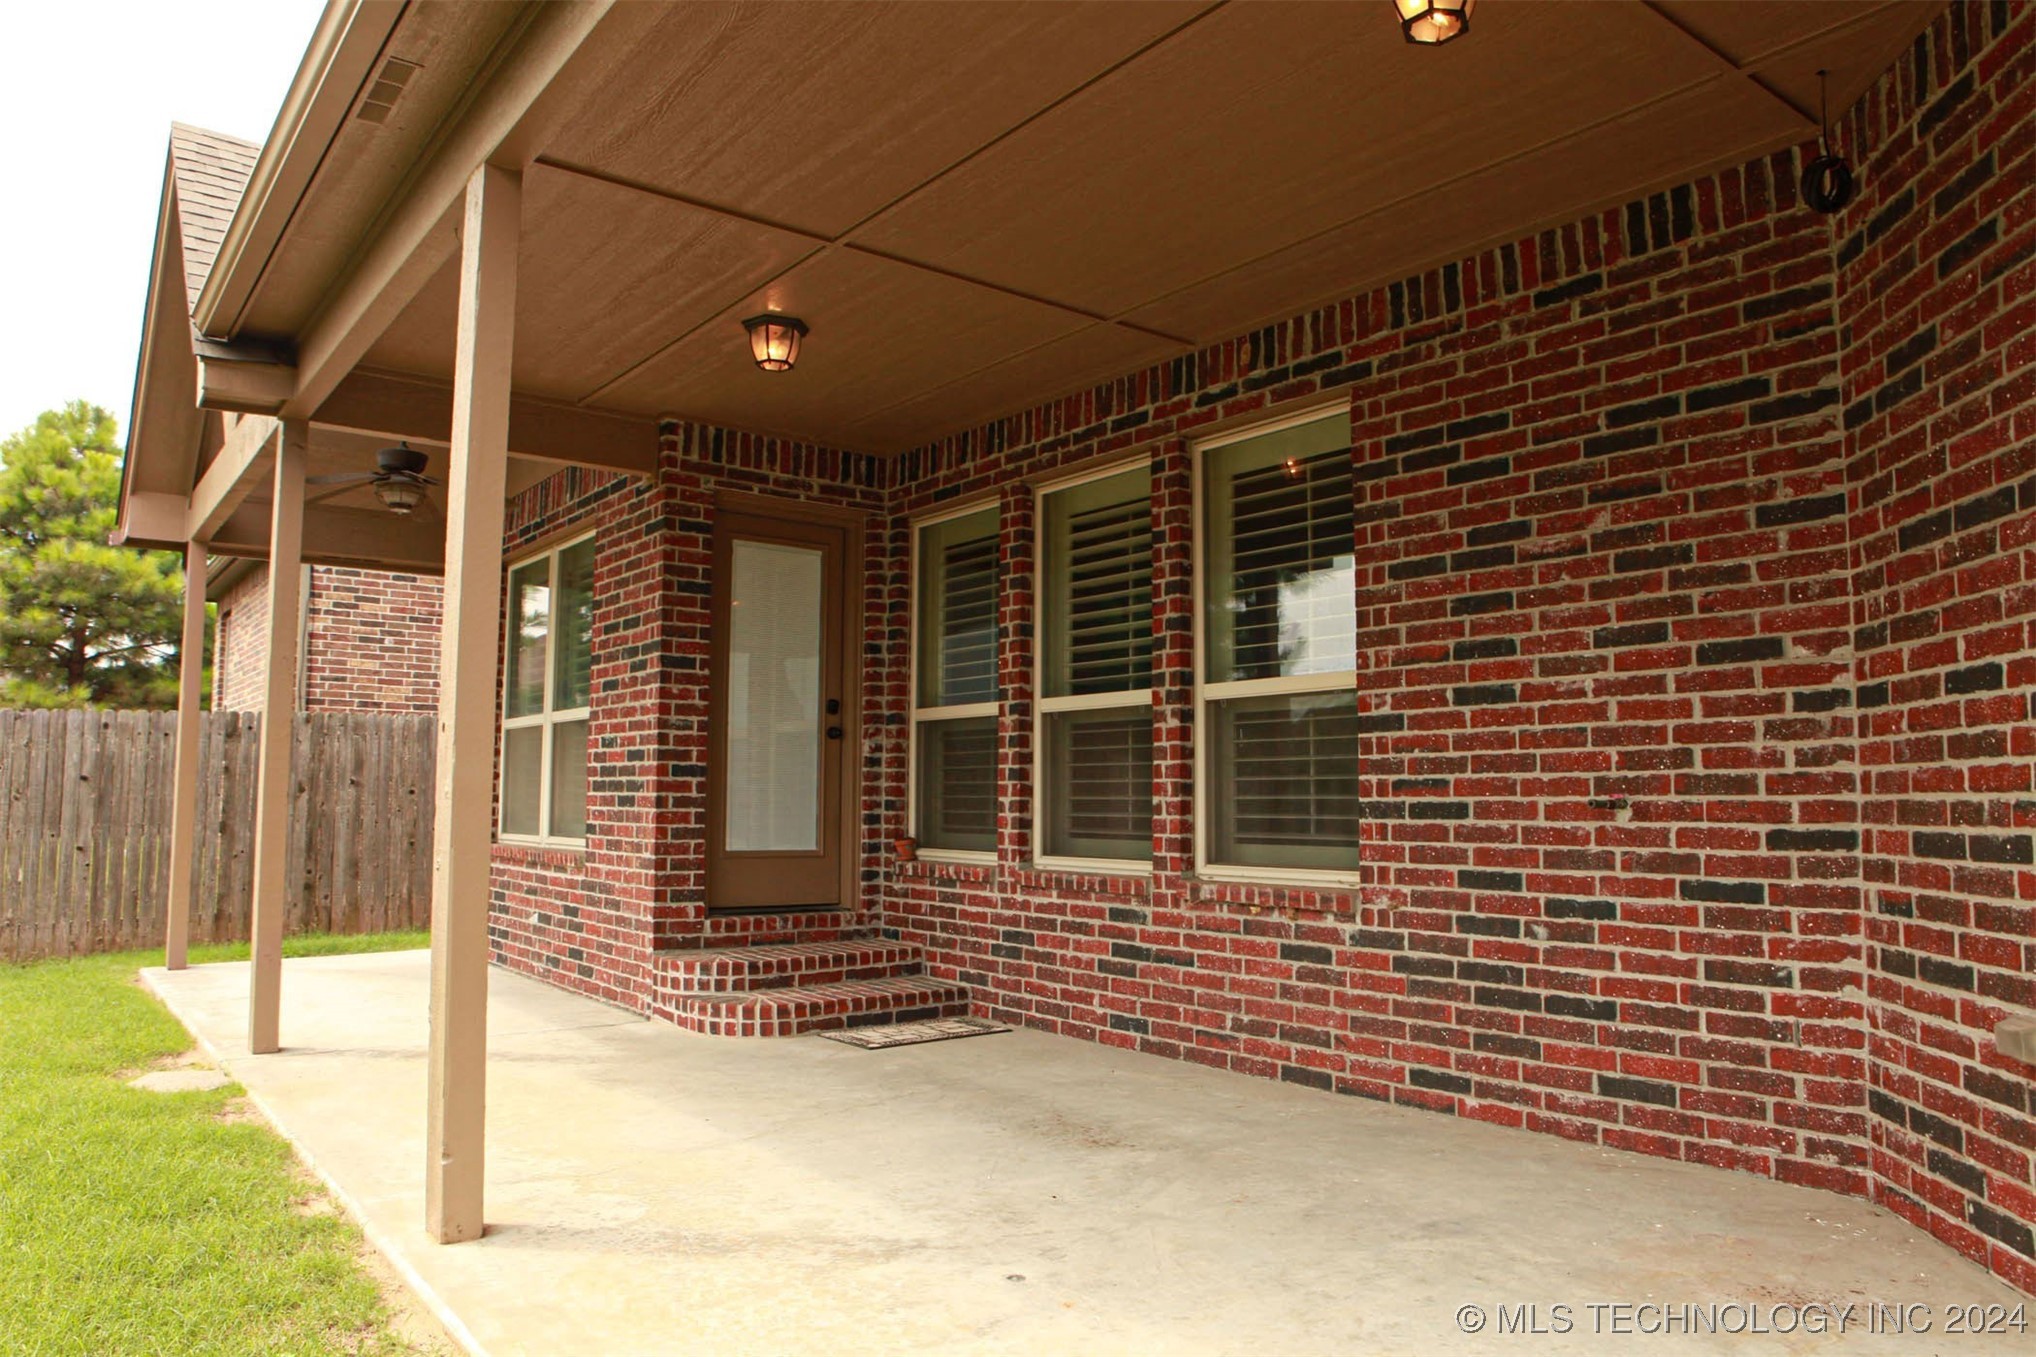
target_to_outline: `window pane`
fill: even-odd
[[[544,728],[540,725],[509,729],[505,734],[502,774],[502,829],[504,833],[535,836],[541,831],[539,826]]]
[[[523,564],[510,572],[508,586],[508,615],[510,631],[505,688],[505,712],[510,716],[534,714],[543,710],[549,627],[550,592],[549,587],[550,558],[543,558]]]
[[[1151,611],[1153,560],[1149,468],[1141,468],[1050,494],[1045,499],[1046,556],[1044,690],[1046,696],[1116,692],[1150,688],[1152,643]]]
[[[561,550],[558,555],[558,639],[553,694],[553,710],[577,709],[589,706],[591,663],[594,539],[590,538]]]
[[[1355,601],[1353,484],[1348,416],[1341,415],[1210,450],[1205,465],[1205,495],[1207,681],[1220,682],[1354,669]]]
[[[755,540],[733,542],[730,565],[726,712],[724,846],[728,851],[813,851],[820,847],[824,553],[813,548]]]
[[[997,514],[993,508],[922,528],[918,555],[919,661],[918,706],[927,707],[996,701],[996,656],[995,595],[997,556]]]
[[[992,851],[995,847],[996,791],[996,723],[993,717],[921,722],[917,728],[918,758],[916,789],[918,804],[918,839],[924,847]]]
[[[584,838],[586,829],[587,763],[588,723],[585,719],[556,723],[552,728],[553,749],[551,779],[550,836],[564,838]]]
[[[1355,692],[1337,691],[1230,700],[1210,705],[1214,735],[1209,809],[1211,861],[1226,865],[1310,868],[1355,868],[1359,863],[1358,718]]]
[[[1135,707],[1049,714],[1045,719],[1045,851],[1052,856],[1148,860],[1152,852],[1152,710],[1144,702]]]

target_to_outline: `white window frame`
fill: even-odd
[[[579,720],[587,721],[591,740],[591,706],[554,709],[555,677],[553,666],[558,655],[561,591],[558,586],[558,557],[565,551],[595,538],[592,529],[509,561],[504,568],[504,605],[502,691],[499,700],[498,777],[507,780],[506,744],[510,730],[544,727],[540,750],[538,820],[539,834],[514,833],[506,829],[506,786],[497,789],[497,840],[503,843],[543,847],[584,846],[585,836],[550,835],[553,755],[556,734],[549,728]],[[514,718],[507,715],[507,686],[510,675],[509,656],[515,641],[515,620],[507,615],[509,578],[518,570],[540,560],[547,561],[548,581],[547,637],[542,710]]]
[[[1037,486],[1034,497],[1034,643],[1033,666],[1034,716],[1032,768],[1033,802],[1033,841],[1036,847],[1044,841],[1044,829],[1052,808],[1046,775],[1045,742],[1048,716],[1057,713],[1143,707],[1151,719],[1154,687],[1115,693],[1045,696],[1046,614],[1044,594],[1047,560],[1047,499],[1050,495],[1142,468],[1151,474],[1151,457],[1125,460]],[[1153,867],[1150,848],[1146,860],[1053,855],[1035,852],[1035,867],[1093,875],[1151,876]],[[1148,489],[1148,511],[1152,498]]]
[[[1348,888],[1361,884],[1361,873],[1353,870],[1225,864],[1211,861],[1209,847],[1212,835],[1210,759],[1213,742],[1208,706],[1230,698],[1357,690],[1355,653],[1351,670],[1212,683],[1206,680],[1207,529],[1205,525],[1207,453],[1224,447],[1302,425],[1351,414],[1347,397],[1298,409],[1278,418],[1222,432],[1191,444],[1191,502],[1193,516],[1191,590],[1194,696],[1194,858],[1196,875],[1210,880]]]
[[[907,655],[910,711],[910,726],[907,752],[907,833],[917,836],[919,825],[919,774],[920,724],[926,722],[999,716],[1000,703],[995,701],[922,708],[919,704],[920,654],[925,639],[921,633],[921,572],[920,543],[923,530],[951,520],[967,517],[989,509],[996,515],[1001,534],[1001,504],[995,497],[980,497],[908,519],[910,642]],[[925,861],[964,864],[993,865],[997,860],[996,850],[921,848],[916,849],[916,857]],[[1003,639],[1000,626],[994,651],[1000,661]]]

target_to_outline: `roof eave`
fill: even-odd
[[[406,0],[329,0],[219,247],[217,258],[192,311],[193,328],[202,335],[230,338],[238,332],[257,284],[319,167],[408,5]]]

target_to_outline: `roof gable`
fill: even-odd
[[[231,218],[242,197],[260,150],[260,145],[185,124],[172,123],[170,146],[170,171],[174,184],[188,306],[193,308],[210,272]]]

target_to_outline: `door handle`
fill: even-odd
[[[841,704],[839,698],[828,698],[825,703],[825,713],[830,716],[838,715],[841,708]]]
[[[827,727],[825,733],[827,738],[831,740],[840,740],[843,736],[844,732],[841,726],[836,725]]]

